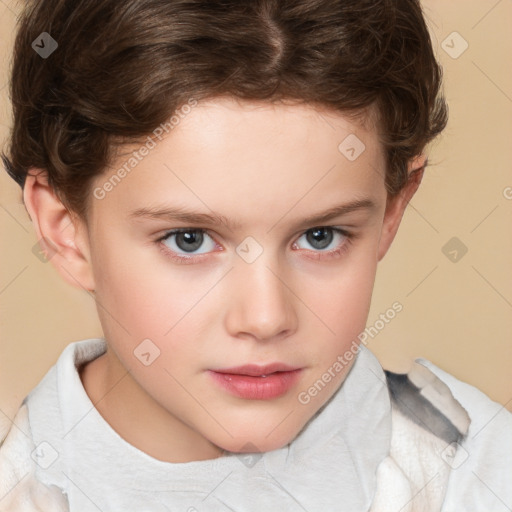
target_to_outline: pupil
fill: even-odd
[[[203,234],[196,231],[187,231],[176,234],[176,243],[180,249],[185,251],[192,252],[196,250],[201,246],[203,239]]]
[[[332,241],[333,237],[331,230],[327,228],[316,228],[311,230],[307,237],[310,244],[318,249],[323,249],[328,246],[329,246]]]

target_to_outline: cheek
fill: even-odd
[[[166,261],[157,250],[122,248],[122,244],[111,244],[96,253],[96,275],[98,312],[105,335],[127,367],[139,366],[133,358],[133,351],[146,339],[152,340],[160,350],[159,362],[179,369],[190,365],[189,359],[200,361],[205,336],[201,336],[201,329],[205,330],[205,322],[212,329],[212,310],[220,304],[207,293],[219,279],[217,273],[212,271],[198,275],[192,272],[192,266],[182,269]]]
[[[315,310],[320,318],[335,332],[338,339],[357,334],[365,327],[370,306],[376,271],[376,260],[362,251],[354,254],[328,276],[322,280],[322,284],[320,288],[318,280],[311,280],[309,298],[311,304],[315,304]]]
[[[184,314],[187,306],[194,297],[194,291],[184,280],[179,278],[180,274],[172,270],[172,266],[166,263],[156,247],[138,246],[133,241],[120,239],[116,240],[106,236],[100,238],[93,256],[94,273],[97,286],[96,293],[101,306],[108,312],[130,332],[149,337],[170,328],[177,317]],[[114,322],[114,318],[107,319],[108,323]]]

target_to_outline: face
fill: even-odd
[[[382,235],[386,228],[385,158],[375,130],[356,124],[340,114],[297,105],[248,103],[225,98],[197,104],[165,135],[120,179],[105,185],[133,154],[120,155],[114,165],[94,182],[87,228],[87,246],[100,318],[109,347],[107,355],[111,365],[128,370],[133,394],[124,398],[155,406],[167,432],[185,432],[190,446],[212,446],[231,451],[269,451],[289,443],[339,387],[353,363],[334,365],[365,329],[378,259],[382,256]],[[307,392],[331,368],[320,391]]]

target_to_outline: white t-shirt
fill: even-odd
[[[377,486],[377,468],[388,457],[391,441],[391,404],[384,371],[373,354],[363,346],[342,386],[306,425],[292,443],[280,449],[261,454],[230,454],[216,459],[183,463],[171,463],[158,460],[130,445],[113,430],[94,407],[83,387],[77,369],[80,365],[101,355],[107,349],[104,339],[90,339],[67,345],[56,364],[24,401],[28,409],[28,431],[16,435],[25,443],[27,435],[35,447],[31,454],[35,478],[46,486],[55,486],[64,492],[70,510],[82,512],[97,511],[253,511],[271,510],[294,511],[366,511],[370,509]],[[468,412],[471,419],[470,429],[458,452],[460,465],[451,470],[442,512],[461,511],[504,512],[512,509],[512,415],[473,387],[461,382],[424,360],[418,360],[447,384],[455,397]],[[11,481],[3,490],[6,500],[21,487]],[[0,448],[0,470],[10,467],[3,462]],[[6,454],[4,459],[15,460],[21,466],[24,462]],[[401,473],[391,480],[408,478]],[[2,488],[0,483],[0,511],[2,507]],[[403,511],[421,509],[408,506]],[[439,457],[440,467],[447,463]],[[398,509],[404,505],[397,500]]]

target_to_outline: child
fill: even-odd
[[[385,372],[363,342],[377,264],[389,250],[408,202],[419,186],[427,162],[424,148],[446,125],[447,108],[440,93],[441,74],[417,0],[257,0],[253,1],[149,0],[30,1],[21,20],[15,45],[11,89],[15,120],[8,154],[2,155],[7,171],[22,186],[24,202],[44,251],[64,280],[94,295],[105,338],[71,342],[38,386],[26,397],[0,450],[0,510],[105,511],[343,510],[348,511],[499,511],[512,509],[510,469],[512,462],[511,415],[476,389],[461,382],[425,360],[417,360],[408,376]],[[403,306],[396,301],[385,316],[397,315]]]

